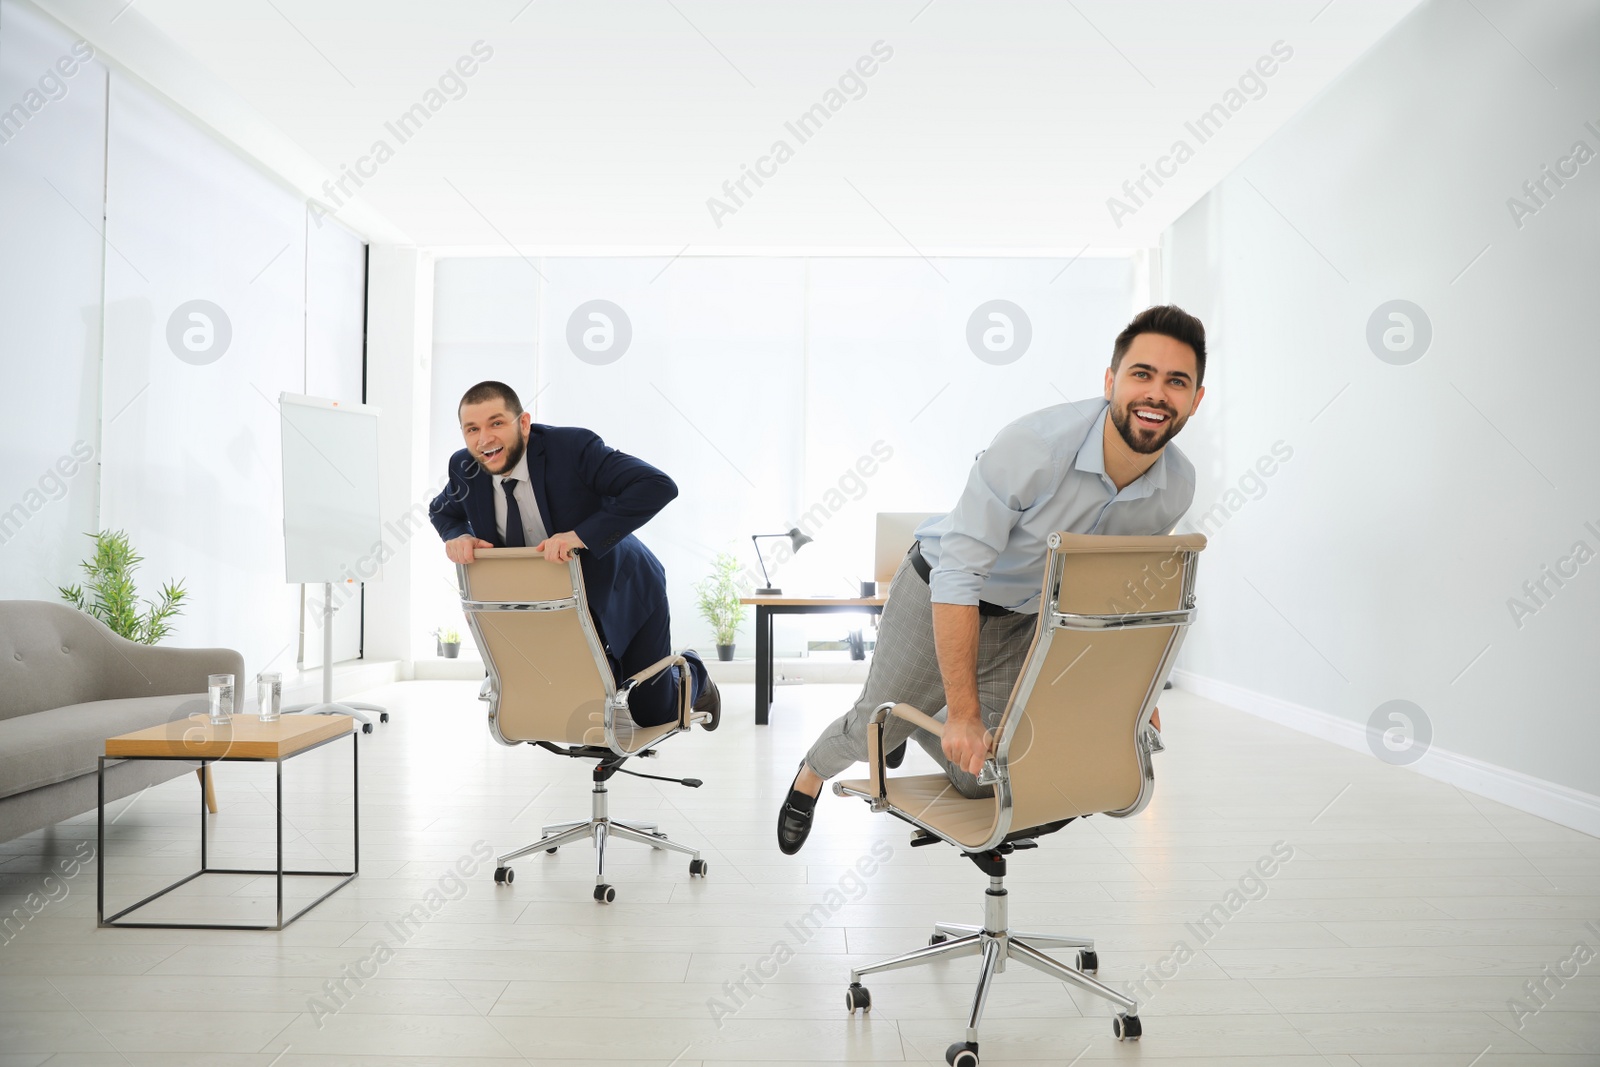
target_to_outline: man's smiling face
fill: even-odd
[[[495,397],[480,403],[462,405],[459,412],[461,428],[466,446],[476,461],[492,474],[505,475],[518,463],[524,454],[532,415],[525,411],[519,416],[511,415],[503,398]]]
[[[1142,333],[1134,337],[1117,368],[1106,370],[1105,395],[1110,404],[1110,417],[1123,440],[1132,451],[1145,455],[1158,451],[1183,428],[1205,391],[1195,383],[1196,361],[1194,350],[1187,344],[1160,333]]]

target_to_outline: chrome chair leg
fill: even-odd
[[[1013,931],[1011,937],[1039,944],[1046,944],[1083,949],[1093,951],[1094,947],[1093,939],[1028,931]]]
[[[851,969],[851,983],[858,983],[863,976],[885,971],[921,965],[942,958],[958,958],[978,954],[983,951],[980,934],[972,934],[953,940],[917,949],[898,956],[859,968]]]
[[[500,856],[497,860],[497,865],[503,867],[510,861],[532,853],[558,847],[567,843],[590,836],[590,823],[582,823],[555,835],[546,837],[513,852]]]
[[[572,821],[541,826],[541,834],[546,836],[566,831],[579,826],[587,826],[589,821]]]
[[[992,937],[983,937],[983,962],[970,1014],[966,1040],[975,1044],[978,1040],[978,1030],[991,986],[1005,952],[1000,939]]]
[[[617,837],[647,845],[654,849],[676,851],[699,859],[699,851],[666,838],[639,831],[629,826],[612,822],[609,833]]]
[[[958,937],[969,934],[981,932],[982,927],[975,925],[936,922],[933,927],[936,935],[944,935],[950,937]]]
[[[1064,965],[1026,943],[1013,937],[1008,945],[1010,955],[1031,967],[1055,978],[1071,983],[1079,988],[1108,1000],[1117,1005],[1131,1015],[1137,1015],[1139,1005],[1136,1000],[1116,991],[1075,969]]]
[[[605,850],[608,834],[608,825],[604,822],[600,822],[593,825],[592,829],[595,845],[596,866],[595,885],[600,886],[605,884],[604,872]]]

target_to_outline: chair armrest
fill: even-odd
[[[890,713],[897,717],[909,722],[941,738],[943,737],[944,727],[943,723],[908,704],[901,703],[893,705],[890,709]]]
[[[680,666],[684,670],[680,674],[679,697],[679,728],[687,729],[691,724],[691,710],[688,695],[690,690],[687,675],[687,661],[682,655],[669,655],[626,679],[618,689],[618,696],[625,704],[632,689],[636,686],[652,679],[668,668],[674,666]]]
[[[908,704],[887,702],[876,706],[870,717],[867,737],[869,781],[873,791],[880,801],[886,801],[886,752],[884,744],[884,733],[888,716],[893,715],[942,737],[944,724]]]
[[[686,662],[682,656],[669,655],[626,679],[620,688],[629,689],[638,684],[649,680],[668,667]]]
[[[944,723],[903,702],[889,707],[889,713],[896,717],[913,724],[943,739]],[[976,779],[978,785],[992,785],[999,781],[999,772],[992,755],[985,759],[983,767]],[[872,739],[869,734],[869,753],[871,747]]]

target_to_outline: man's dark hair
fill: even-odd
[[[1191,347],[1196,357],[1196,387],[1203,385],[1206,363],[1205,330],[1202,322],[1176,305],[1151,306],[1137,315],[1115,339],[1111,363],[1112,372],[1117,371],[1134,338],[1139,334],[1150,333],[1165,335]]]
[[[469,404],[477,404],[496,399],[503,400],[509,413],[515,418],[522,414],[523,409],[515,390],[500,381],[488,380],[477,383],[466,391],[458,405],[458,416],[461,408]]]

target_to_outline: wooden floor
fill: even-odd
[[[587,844],[519,860],[514,886],[496,887],[485,864],[463,880],[450,871],[534,840],[542,823],[587,817],[589,780],[583,765],[490,741],[473,682],[408,682],[365,695],[393,709],[393,721],[362,741],[361,877],[283,933],[95,929],[95,866],[65,880],[45,876],[94,843],[93,815],[0,845],[0,915],[33,900],[38,914],[12,922],[0,951],[0,1065],[182,1065],[667,1064],[902,1062],[937,1064],[963,1030],[977,964],[970,959],[870,978],[875,1008],[866,1018],[843,1011],[848,966],[924,945],[933,922],[979,919],[983,877],[949,848],[910,848],[902,824],[828,794],[806,851],[789,859],[774,848],[775,807],[810,737],[855,694],[851,686],[780,689],[771,728],[753,727],[751,686],[727,686],[722,730],[678,739],[639,770],[704,777],[699,791],[621,776],[612,783],[612,815],[657,822],[676,839],[705,849],[711,877],[690,880],[685,858],[617,842],[609,849],[616,904],[591,901],[592,850]],[[1600,1064],[1600,957],[1572,962],[1578,943],[1600,951],[1600,841],[1175,690],[1162,701],[1168,750],[1157,757],[1155,802],[1135,820],[1085,819],[1012,860],[1013,925],[1097,937],[1101,979],[1119,987],[1144,980],[1142,1043],[1117,1045],[1107,1006],[1015,964],[997,980],[984,1022],[982,1064],[1341,1065],[1427,1067]],[[113,807],[110,892],[125,903],[195,866],[199,795],[192,774]],[[349,860],[348,747],[343,742],[286,765],[290,862],[335,865]],[[266,862],[272,824],[270,768],[231,765],[218,771],[213,862]],[[216,919],[267,916],[272,882],[219,874],[192,883],[158,908],[164,915]],[[1524,984],[1562,970],[1580,972],[1532,997]],[[1292,856],[1264,879],[1252,873],[1275,850]]]

